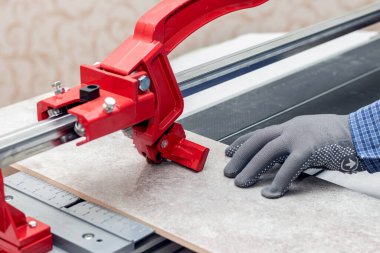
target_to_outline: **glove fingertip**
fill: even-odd
[[[274,189],[273,187],[269,186],[265,187],[261,190],[261,195],[266,198],[271,199],[276,199],[282,197],[284,194],[284,192],[279,190],[280,189]]]
[[[236,186],[240,188],[247,188],[253,186],[258,180],[259,179],[253,178],[246,178],[243,176],[237,176],[234,181],[235,185]]]
[[[236,177],[237,173],[238,172],[232,171],[230,171],[224,170],[224,176],[229,178],[233,178]]]
[[[224,176],[230,178],[234,178],[238,175],[240,171],[236,169],[234,165],[230,162],[224,169]]]

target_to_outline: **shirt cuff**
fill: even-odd
[[[358,156],[362,161],[364,163],[367,170],[370,173],[380,172],[380,101],[376,102],[363,108],[349,115],[349,121],[350,129],[354,145]]]

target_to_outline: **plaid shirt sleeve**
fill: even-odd
[[[362,108],[355,112],[350,114],[349,118],[351,134],[352,134],[353,141],[357,154],[363,161],[369,173],[380,172],[380,100],[372,104]]]

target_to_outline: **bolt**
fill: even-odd
[[[47,111],[49,118],[50,118],[58,116],[62,114],[62,111],[59,109],[50,109]]]
[[[62,136],[59,140],[63,143],[66,143],[71,141],[77,138],[77,134],[72,132],[71,132],[67,134]]]
[[[13,200],[14,198],[14,197],[10,195],[6,195],[5,197],[5,201],[7,201],[8,202]]]
[[[30,228],[34,228],[37,227],[38,224],[37,221],[32,220],[32,222],[31,220],[28,224]]]
[[[106,113],[110,113],[113,112],[114,109],[116,105],[116,100],[112,97],[108,97],[104,99],[103,109],[104,109]]]
[[[86,233],[82,235],[82,238],[86,240],[91,240],[96,236],[94,234],[90,233]]]
[[[54,89],[55,87],[55,93],[56,95],[65,93],[65,89],[60,86],[62,85],[61,81],[57,81],[52,84],[51,85]]]
[[[144,92],[148,90],[149,90],[151,83],[151,81],[149,77],[144,75],[142,76],[138,79],[139,83],[139,89]]]
[[[85,129],[81,123],[77,122],[76,123],[74,127],[74,130],[79,136],[84,137],[86,133]]]
[[[165,149],[168,145],[169,144],[168,139],[167,141],[166,139],[162,141],[161,144],[161,148]]]

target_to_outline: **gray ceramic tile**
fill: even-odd
[[[269,182],[266,178],[255,187],[247,189],[236,188],[231,180],[224,177],[222,171],[228,160],[224,155],[224,145],[188,132],[190,139],[210,147],[211,151],[204,171],[198,174],[171,163],[166,163],[156,166],[147,165],[143,158],[138,155],[131,142],[119,132],[79,147],[71,143],[21,162],[19,167],[37,176],[48,180],[88,200],[109,208],[152,227],[160,234],[194,250],[205,252],[365,252],[380,252],[380,202],[376,199],[312,178],[297,182],[292,188],[292,192],[279,200],[269,200],[261,197],[260,188]],[[34,101],[31,101],[0,110],[0,118],[3,122],[1,132],[5,132],[15,126],[33,121]]]

